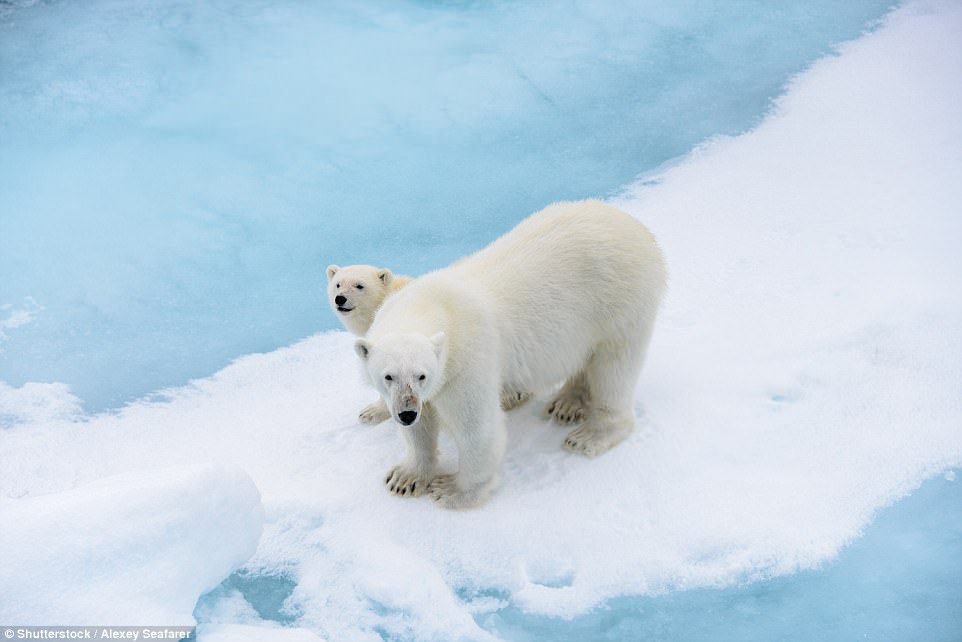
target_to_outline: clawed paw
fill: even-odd
[[[599,436],[581,427],[571,432],[564,440],[564,447],[568,450],[572,452],[590,457],[594,457],[599,453],[596,444]]]
[[[546,405],[545,412],[546,416],[562,424],[578,423],[584,421],[587,411],[587,405],[581,395],[570,395],[560,396],[560,395]]]
[[[428,491],[429,485],[428,480],[423,476],[414,470],[400,465],[393,468],[388,474],[385,479],[385,484],[390,492],[399,496],[408,496],[415,497],[423,495]]]
[[[474,508],[482,504],[490,497],[496,486],[496,479],[492,479],[484,483],[480,483],[466,490],[462,488],[456,475],[444,474],[434,478],[429,485],[428,490],[435,502],[444,508],[451,510],[462,510]]]
[[[630,423],[607,423],[597,424],[592,421],[571,431],[564,440],[564,447],[569,451],[589,457],[595,457],[609,450],[623,440],[631,430]]]
[[[359,414],[359,419],[362,423],[369,424],[378,424],[390,419],[391,415],[383,401],[379,401],[366,406]]]
[[[454,494],[458,492],[458,488],[455,475],[451,474],[443,474],[435,477],[428,486],[428,490],[436,502],[446,497]]]
[[[435,477],[431,482],[428,489],[435,502],[443,508],[454,510],[469,508],[477,503],[460,489],[458,485],[456,476],[451,474],[446,474]]]
[[[523,405],[533,397],[532,393],[512,390],[503,390],[501,394],[501,408],[505,411],[510,411]]]

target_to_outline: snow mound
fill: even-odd
[[[163,468],[108,477],[71,490],[24,499],[1,499],[0,509],[0,621],[25,625],[194,625],[191,613],[198,598],[249,559],[255,550],[264,523],[259,493],[248,476],[236,466],[197,465],[172,468]]]

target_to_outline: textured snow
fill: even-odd
[[[171,468],[155,468],[108,477],[61,492],[20,499],[0,498],[0,621],[21,625],[141,625],[148,623],[167,625],[193,625],[192,611],[199,595],[219,584],[223,577],[248,560],[257,546],[264,521],[259,493],[248,476],[234,465],[195,465]]]
[[[164,466],[212,463],[242,467],[264,498],[265,530],[245,572],[291,576],[297,583],[286,604],[296,624],[330,640],[380,640],[381,634],[422,639],[495,639],[478,622],[509,600],[530,612],[570,618],[615,595],[650,594],[784,575],[823,564],[860,533],[875,513],[933,475],[962,463],[962,252],[962,9],[961,3],[924,0],[897,10],[879,31],[856,41],[795,79],[768,119],[748,135],[712,140],[669,168],[638,180],[613,201],[652,227],[665,251],[671,273],[669,294],[638,392],[638,429],[623,445],[593,461],[570,455],[559,447],[565,431],[539,420],[543,397],[511,414],[502,488],[488,505],[465,513],[442,512],[428,499],[399,499],[384,492],[383,475],[404,451],[393,425],[360,426],[355,413],[374,396],[360,384],[349,334],[324,333],[271,353],[246,356],[214,375],[109,414],[80,418],[28,415],[0,432],[0,495],[13,498],[65,492],[103,476]],[[115,586],[105,586],[101,608],[135,614],[141,607]],[[236,612],[248,628],[257,624],[235,594],[213,610],[217,617]],[[0,603],[22,598],[19,587],[0,582]],[[13,551],[32,550],[13,526]],[[177,597],[178,614],[202,582]],[[229,623],[220,622],[209,633],[230,638]],[[143,608],[147,621],[163,613]],[[450,466],[452,445],[442,442]],[[21,390],[6,387],[0,400]]]
[[[321,642],[321,638],[309,631],[304,629],[243,625],[225,625],[203,627],[198,632],[198,638],[206,642]]]

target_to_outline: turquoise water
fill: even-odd
[[[697,2],[386,2],[309,4],[297,2],[37,2],[0,2],[0,379],[15,387],[30,381],[67,383],[93,412],[215,371],[239,355],[276,348],[337,324],[322,298],[327,263],[373,263],[419,274],[482,246],[523,216],[554,200],[607,194],[713,135],[743,132],[756,124],[792,74],[874,24],[890,5],[889,1]]]

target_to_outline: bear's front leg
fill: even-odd
[[[400,496],[419,496],[425,494],[436,472],[438,454],[437,449],[438,423],[434,409],[428,404],[424,404],[419,422],[411,426],[398,426],[404,436],[408,446],[408,455],[405,461],[391,469],[385,479],[385,484],[390,492]]]
[[[457,418],[451,421],[451,432],[458,449],[459,471],[455,474],[437,475],[428,487],[436,503],[448,509],[465,509],[478,506],[486,501],[497,487],[505,443],[505,432],[502,412],[496,402],[489,405],[487,412],[472,412],[469,404],[460,405]]]
[[[359,414],[359,420],[363,423],[371,425],[379,424],[392,418],[386,404],[383,400],[379,400],[363,408]]]

